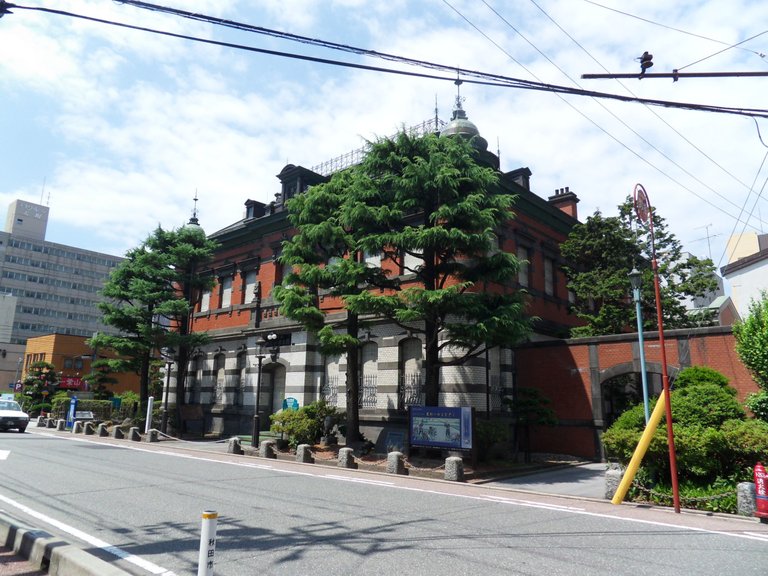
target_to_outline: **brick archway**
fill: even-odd
[[[516,385],[537,388],[549,399],[558,419],[558,425],[554,427],[538,427],[530,434],[533,451],[569,454],[597,460],[602,460],[601,434],[605,424],[603,409],[603,384],[620,374],[640,373],[639,346],[636,333],[600,337],[537,342],[524,345],[516,349],[515,360]],[[724,374],[736,390],[738,399],[743,402],[749,393],[757,391],[757,386],[735,352],[735,341],[730,327],[710,327],[665,332],[665,345],[670,382],[685,367],[697,365],[708,366]],[[661,375],[661,354],[657,332],[645,333],[646,372]]]

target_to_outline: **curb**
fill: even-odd
[[[45,531],[33,529],[23,525],[7,514],[0,512],[0,541],[5,546],[24,558],[40,570],[46,570],[49,576],[131,576],[129,573],[103,560],[64,540],[55,537]]]

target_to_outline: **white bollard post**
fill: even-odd
[[[214,511],[204,511],[202,515],[202,523],[197,576],[213,576],[217,522],[218,514]]]
[[[154,400],[153,396],[148,397],[147,412],[145,420],[145,429],[144,433],[147,434],[152,426],[152,420],[153,406]]]

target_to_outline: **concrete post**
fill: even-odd
[[[141,441],[141,436],[140,432],[139,427],[131,427],[128,434],[128,439],[132,441],[139,442]]]
[[[117,425],[114,425],[112,429],[112,438],[117,439],[123,439],[125,436],[123,431],[121,427]]]
[[[394,451],[387,454],[387,473],[401,475],[407,475],[408,471],[406,470],[405,465],[403,453]]]
[[[155,443],[159,441],[159,433],[157,429],[150,429],[146,432],[144,440],[146,442]]]
[[[464,472],[463,458],[456,456],[452,456],[445,459],[445,465],[444,479],[451,481],[464,482],[465,479]]]
[[[357,469],[358,466],[354,458],[354,450],[349,447],[344,447],[339,450],[338,454],[338,458],[337,467],[344,468],[353,469]]]
[[[78,434],[83,432],[83,422],[81,421],[75,421],[73,424],[72,429],[72,433],[74,434]]]
[[[611,463],[605,474],[605,498],[608,500],[612,500],[622,480],[624,471],[618,463]]]
[[[297,447],[296,454],[296,461],[302,463],[314,463],[315,461],[309,444],[302,444]]]
[[[260,442],[259,447],[259,457],[266,458],[275,459],[277,458],[276,449],[276,442],[273,440],[265,440]]]
[[[756,491],[755,484],[751,482],[742,482],[737,485],[737,515],[753,517],[757,508],[756,503]]]
[[[38,416],[36,426],[39,427],[46,427],[47,425],[46,418],[42,416]]]
[[[227,453],[240,455],[244,454],[241,444],[240,437],[232,437],[228,440],[227,449]]]
[[[56,420],[55,420],[52,418],[47,418],[45,422],[46,427],[51,429],[56,427]]]
[[[66,429],[66,422],[64,419],[60,419],[56,421],[56,430],[59,431],[65,431]]]
[[[97,427],[97,429],[96,434],[100,437],[104,437],[109,436],[108,426],[104,423],[100,423]]]

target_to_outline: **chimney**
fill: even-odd
[[[555,189],[555,194],[547,199],[553,206],[559,209],[573,218],[578,220],[577,211],[577,203],[580,201],[576,194],[570,191],[569,187]]]

